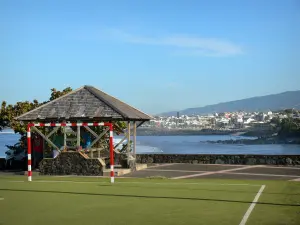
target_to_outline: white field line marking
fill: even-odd
[[[160,169],[146,169],[141,171],[144,171],[142,172],[147,171],[154,171],[165,172],[163,171],[170,172],[187,172],[196,173],[203,172],[207,172],[207,170],[205,171],[200,171],[186,170],[170,170],[166,169],[168,170]]]
[[[286,175],[270,174],[266,174],[250,173],[242,173],[228,172],[224,172],[224,174],[231,174],[242,175],[246,175],[261,176],[268,176],[272,177],[270,176],[279,177],[293,177],[300,178],[300,176],[294,175]]]
[[[146,167],[149,168],[153,168],[162,167],[176,165],[181,164],[179,163],[171,163],[169,164],[168,162],[167,164],[163,164]]]
[[[180,164],[188,165],[203,166],[217,166],[232,167],[241,167],[246,165],[243,164],[202,164],[198,163],[198,164],[182,163],[177,163]]]
[[[277,166],[272,166],[264,165],[264,168],[277,169],[293,169],[300,170],[300,167],[293,167],[285,166],[279,167],[281,166],[275,167]]]
[[[152,166],[147,167],[150,168],[152,168],[164,166],[181,165],[185,165],[202,166],[216,166],[233,167],[242,167],[246,165],[242,164],[234,164],[236,165],[230,164],[199,164],[181,163],[167,163],[169,164],[164,164]],[[264,168],[279,169],[296,169],[300,170],[300,167],[282,166],[275,166],[263,165],[259,165]]]
[[[295,178],[297,179],[288,180],[291,181],[299,181],[300,183],[300,178]]]
[[[57,176],[52,176],[55,177],[59,177],[57,178],[63,177],[67,177],[65,178],[71,177],[75,177],[75,175],[59,175]]]
[[[240,183],[233,184],[223,183],[219,183],[205,182],[201,182],[197,183],[189,182],[182,183],[182,182],[175,183],[171,183],[165,182],[167,183],[155,182],[130,182],[124,181],[126,182],[117,182],[113,185],[118,184],[146,184],[165,185],[206,185],[225,186],[262,186],[258,184],[250,184],[244,183],[246,184]],[[70,181],[64,180],[66,181],[52,180],[39,180],[35,181],[31,181],[34,183],[71,183],[86,184],[90,183],[91,184],[109,184],[109,182],[97,181]],[[15,182],[13,181],[6,181],[9,182]],[[25,181],[20,181],[23,182]]]
[[[26,181],[10,181],[8,182],[15,183],[21,183]]]
[[[262,185],[255,197],[250,206],[246,212],[242,220],[239,225],[245,225],[249,217],[257,202],[259,198],[266,186],[264,185]]]
[[[209,175],[222,173],[234,171],[243,170],[252,168],[261,167],[261,165],[256,165],[258,166],[246,166],[239,168],[230,169],[217,171],[213,171],[204,173],[188,175],[184,176],[174,177],[170,179],[180,179],[194,177],[205,176]]]
[[[4,200],[4,198],[0,198],[0,200]]]

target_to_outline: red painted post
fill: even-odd
[[[28,155],[28,181],[32,181],[32,177],[31,164],[32,166],[31,159],[32,159],[31,154],[31,128],[30,124],[28,124],[27,129],[27,141],[28,153],[27,151]]]
[[[111,183],[114,183],[114,153],[113,138],[113,126],[111,122],[109,125],[110,135],[109,133],[110,145],[110,168],[111,170],[110,175],[111,179]]]

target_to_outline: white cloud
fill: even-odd
[[[181,50],[184,54],[191,55],[219,56],[223,56],[238,55],[243,53],[242,47],[238,45],[231,42],[219,39],[213,38],[209,38],[193,37],[185,35],[174,35],[162,37],[150,37],[133,35],[120,30],[114,29],[109,31],[111,37],[124,42],[136,44],[151,45],[166,46],[170,46]]]

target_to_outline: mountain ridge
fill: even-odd
[[[204,114],[239,111],[239,110],[248,112],[257,111],[277,110],[289,108],[296,108],[300,109],[300,89],[295,91],[287,91],[275,94],[271,94],[263,96],[258,96],[242,99],[225,102],[221,102],[216,104],[207,105],[202,107],[198,107],[188,108],[183,110],[166,112],[158,114],[164,116],[175,116],[179,112],[182,116],[182,114],[186,115],[199,114],[199,115]]]

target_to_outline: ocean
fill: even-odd
[[[219,144],[201,143],[204,141],[208,141],[225,140],[245,138],[247,137],[224,135],[200,135],[198,136],[137,136],[137,153],[142,154],[152,153],[175,154],[252,154],[275,155],[300,155],[300,145],[276,145],[278,144],[270,145],[241,145]],[[4,145],[12,145],[16,143],[19,139],[19,135],[12,132],[12,130],[5,130],[2,132],[0,132],[0,158],[5,156],[5,152],[7,149]],[[115,142],[123,137],[115,136]]]

